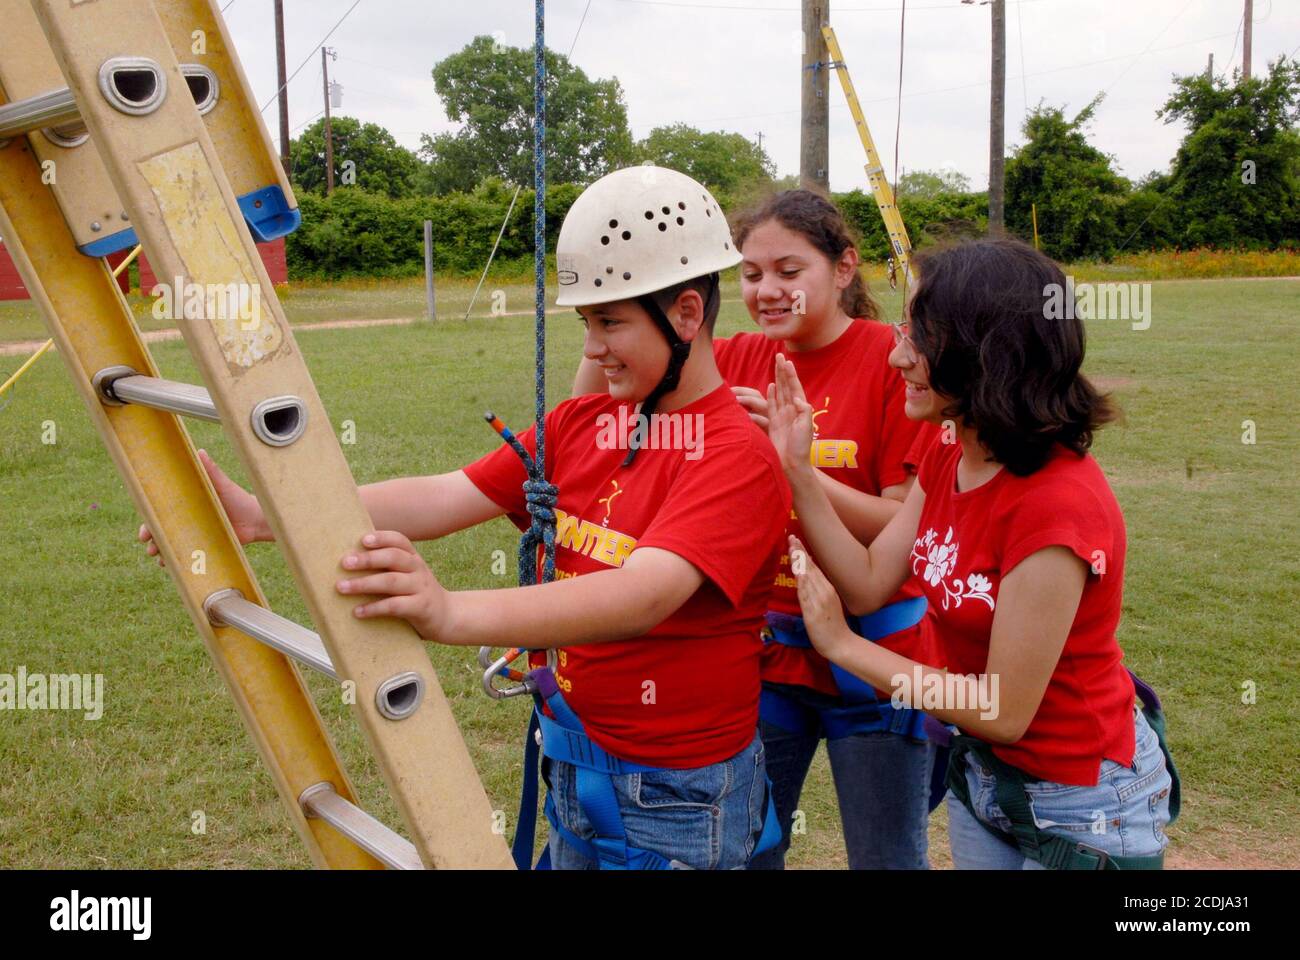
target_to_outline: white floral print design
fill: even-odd
[[[986,576],[974,572],[964,579],[960,578],[947,579],[956,567],[960,544],[953,541],[954,531],[950,526],[942,543],[938,542],[938,533],[932,528],[928,529],[925,535],[916,539],[911,556],[913,574],[918,574],[932,586],[941,587],[944,591],[942,606],[946,611],[950,606],[959,607],[965,599],[978,599],[988,604],[991,611],[996,604],[990,594],[991,582]]]

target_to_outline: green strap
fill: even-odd
[[[1066,870],[1158,870],[1163,868],[1164,853],[1151,856],[1113,856],[1084,843],[1048,833],[1037,827],[1024,785],[1028,778],[1022,771],[996,757],[989,746],[976,738],[958,735],[953,737],[948,770],[948,786],[979,823],[994,836],[1019,850],[1022,855],[1049,869]],[[993,774],[998,805],[1011,823],[1011,835],[983,821],[974,809],[965,775],[966,753],[971,753]],[[1156,731],[1163,748],[1163,729]],[[1171,812],[1175,794],[1171,790]]]

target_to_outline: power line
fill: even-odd
[[[1105,63],[1118,62],[1152,53],[1162,53],[1198,44],[1226,38],[1231,35],[1225,33],[1174,44],[1161,48],[1148,49],[1138,53],[1128,54],[1041,70],[1025,75],[1031,77],[1039,77],[1061,72],[1086,68]],[[698,123],[721,123],[797,114],[800,110],[794,109],[709,118],[693,122]],[[903,95],[908,98],[929,96],[985,87],[990,83],[986,80],[961,85],[910,92]],[[895,102],[895,96],[859,100],[864,104]],[[832,110],[848,110],[838,104],[832,104]]]
[[[273,93],[270,99],[261,107],[259,112],[264,113],[271,103],[275,101],[279,95],[280,91],[284,89],[301,70],[304,66],[314,58],[318,49],[322,46],[359,4],[362,0],[354,0],[352,5],[318,43],[314,45],[312,51],[281,86]]]
[[[1231,64],[1235,56],[1237,47],[1245,21],[1245,14],[1244,9],[1241,17],[1240,17],[1237,31],[1234,35],[1234,39],[1233,46],[1228,59],[1225,63],[1225,72],[1231,68]]]
[[[325,113],[323,108],[307,120],[303,121],[291,129],[295,131],[308,125],[320,117]]]
[[[1137,57],[1140,58],[1150,51],[1151,46],[1172,27],[1174,23],[1181,19],[1196,0],[1188,0],[1187,5],[1159,31]],[[1107,87],[1102,90],[1103,95],[1111,88],[1118,84],[1119,80],[1135,65],[1137,58],[1132,62],[1115,77]]]
[[[701,10],[744,11],[778,13],[798,13],[800,8],[792,7],[760,6],[745,4],[734,5],[730,4],[685,2],[685,0],[612,0],[617,2],[647,6],[670,7]],[[863,12],[875,13],[900,11],[904,7],[895,4],[887,6],[881,5],[872,6],[836,7],[835,13],[852,13]],[[913,5],[912,10],[952,10],[959,9],[961,4],[956,0],[952,2],[939,4]],[[1008,0],[1018,6],[1029,3],[1045,2],[1045,0]]]
[[[576,46],[577,40],[580,34],[586,18],[591,6],[592,0],[588,0],[585,7],[567,55],[570,59]]]

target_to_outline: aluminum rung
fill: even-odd
[[[107,367],[94,375],[93,384],[102,399],[110,405],[136,404],[213,422],[221,421],[208,391],[202,387],[168,380],[140,375],[127,366]]]
[[[391,868],[406,870],[424,870],[415,846],[370,815],[339,795],[330,782],[320,782],[306,789],[298,800],[307,817],[317,817],[325,821],[366,851]]]
[[[213,422],[222,422],[208,391],[202,387],[141,375],[129,366],[111,366],[98,371],[92,378],[93,387],[103,402],[111,406],[136,404]],[[255,435],[266,444],[277,447],[287,446],[299,438],[305,430],[307,413],[302,400],[293,396],[271,397],[257,404],[250,414],[251,426]]]
[[[55,128],[63,137],[74,138],[87,132],[74,96],[70,88],[65,87],[0,106],[0,140],[48,128]],[[210,69],[199,64],[181,64],[180,69],[202,115],[213,110],[219,96],[218,80]]]
[[[335,679],[339,678],[318,634],[244,598],[238,590],[228,589],[215,592],[206,598],[203,608],[213,626],[230,626],[304,664]]]

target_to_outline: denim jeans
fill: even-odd
[[[928,869],[927,836],[929,787],[934,758],[934,744],[886,732],[855,734],[825,741],[839,805],[850,869]],[[782,869],[791,841],[792,821],[806,776],[822,736],[820,732],[796,733],[760,720],[760,730],[767,755],[767,772],[773,783],[775,805],[783,830],[779,846],[753,859],[749,869]],[[770,688],[807,710],[811,726],[816,727],[816,709],[842,704],[841,700],[808,688],[773,684]]]
[[[699,768],[661,770],[611,777],[629,846],[652,851],[671,861],[675,869],[739,869],[748,863],[762,830],[767,792],[763,745],[757,733],[748,747],[727,760]],[[563,761],[547,761],[547,779],[559,821],[568,830],[587,841],[595,832],[576,795],[576,767]],[[554,830],[548,841],[553,869],[598,869],[598,865],[569,844]]]
[[[1170,777],[1157,738],[1140,710],[1134,709],[1136,742],[1133,766],[1127,767],[1110,760],[1102,761],[1096,787],[1074,786],[1045,781],[1024,784],[1038,828],[1048,833],[1060,835],[1115,856],[1153,856],[1163,851],[1169,841],[1162,830],[1169,820]],[[1024,857],[1017,848],[993,836],[981,821],[1009,834],[1011,824],[997,804],[993,777],[969,753],[965,774],[978,819],[953,795],[948,796],[950,845],[955,869],[1044,869],[1035,861]]]

